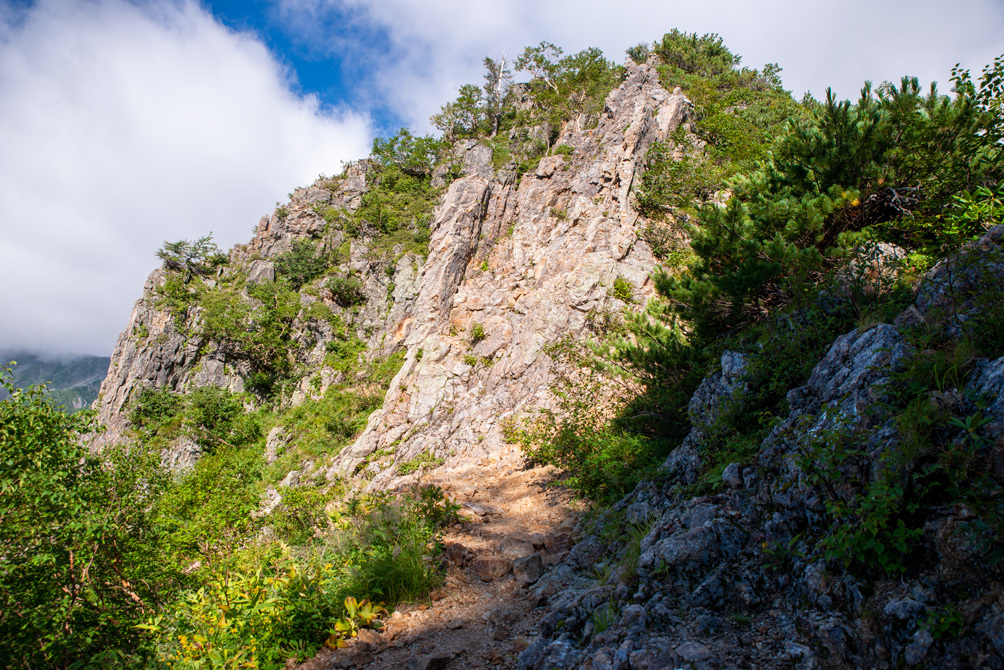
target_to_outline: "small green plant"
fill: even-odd
[[[480,266],[481,271],[486,273],[489,272],[489,266],[487,260],[483,260]]]
[[[619,615],[619,609],[612,600],[602,605],[592,612],[591,619],[596,634],[603,633],[612,624],[616,622]]]
[[[568,216],[567,210],[563,208],[552,207],[550,211],[550,215],[555,218],[559,220],[567,220]]]
[[[611,296],[626,303],[632,303],[634,290],[630,282],[619,274],[615,279],[609,292]]]
[[[564,144],[554,146],[552,149],[552,155],[559,155],[568,156],[574,153],[574,148],[570,145]]]
[[[397,467],[398,473],[403,476],[422,470],[438,466],[444,462],[443,458],[434,456],[431,452],[423,452],[410,460],[399,463]]]
[[[327,647],[336,649],[347,646],[346,640],[356,637],[359,629],[370,627],[380,628],[379,617],[388,613],[383,606],[373,604],[367,599],[357,602],[353,596],[347,596],[344,601],[346,615],[338,619],[329,631],[329,636],[325,643]]]
[[[470,335],[470,339],[469,339],[471,346],[475,346],[486,338],[486,334],[482,324],[475,322],[471,325]]]

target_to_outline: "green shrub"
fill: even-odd
[[[203,309],[201,334],[204,340],[216,342],[228,356],[248,361],[253,371],[279,378],[289,372],[291,367],[291,334],[294,321],[300,310],[299,294],[292,290],[284,280],[271,283],[260,283],[247,286],[247,297],[237,288],[222,285],[204,292],[199,300]]]
[[[171,272],[180,274],[186,284],[194,276],[205,275],[213,269],[227,262],[227,258],[212,240],[212,233],[194,241],[182,240],[171,243],[165,242],[156,255],[163,262],[164,268]]]
[[[65,668],[76,662],[127,656],[138,662],[149,652],[131,626],[152,610],[160,594],[170,594],[173,577],[170,567],[161,562],[149,510],[164,483],[155,471],[155,463],[135,449],[106,449],[98,460],[79,439],[94,429],[93,415],[87,411],[67,416],[44,402],[44,388],[16,389],[9,366],[0,372],[0,383],[11,395],[0,403],[0,499],[0,630],[3,641],[0,659],[5,667]]]
[[[472,324],[470,332],[470,342],[471,346],[475,346],[486,338],[486,334],[482,325],[482,324],[476,322]]]
[[[244,549],[229,563],[205,571],[199,586],[171,604],[163,615],[152,616],[141,626],[158,646],[160,660],[181,668],[212,667],[253,667],[278,670],[292,657],[302,660],[328,638],[336,621],[354,616],[351,605],[362,595],[392,607],[401,600],[422,597],[442,579],[436,562],[429,560],[441,550],[440,528],[456,519],[456,507],[436,487],[426,487],[413,497],[378,495],[355,498],[332,514],[332,521],[317,542],[294,554],[276,544]]]
[[[295,239],[292,244],[292,249],[278,256],[274,262],[276,274],[286,278],[292,290],[296,290],[323,274],[335,259],[318,248],[317,244],[305,239]]]
[[[618,275],[615,279],[610,290],[610,295],[613,297],[626,303],[632,303],[633,299],[634,289],[631,283],[623,277]]]
[[[130,422],[136,426],[154,433],[177,416],[184,404],[183,397],[166,389],[144,388],[139,395],[134,407],[129,415]]]
[[[363,288],[361,280],[357,276],[350,275],[345,277],[333,277],[329,279],[326,285],[336,303],[342,307],[347,308],[365,304],[367,300],[362,288]]]
[[[444,462],[443,458],[434,456],[431,452],[423,452],[415,457],[407,461],[402,462],[397,465],[398,474],[403,476],[428,468],[436,467]]]
[[[654,474],[669,452],[671,445],[668,441],[627,431],[610,423],[610,409],[604,410],[609,389],[604,387],[601,377],[595,374],[577,380],[574,384],[567,378],[555,388],[559,407],[558,412],[542,411],[537,417],[525,419],[519,427],[514,426],[507,430],[507,439],[517,442],[530,460],[537,463],[553,465],[567,471],[565,483],[581,495],[602,504],[610,504],[631,491],[638,482]]]
[[[770,157],[751,175],[735,180],[735,194],[726,207],[708,206],[700,208],[697,224],[690,229],[696,259],[680,277],[658,276],[655,283],[702,338],[760,318],[765,312],[783,307],[789,298],[789,281],[801,282],[834,265],[836,247],[851,248],[864,239],[890,241],[916,249],[936,244],[937,228],[913,224],[943,211],[960,190],[1001,176],[1000,166],[976,160],[985,148],[978,145],[987,121],[970,98],[947,99],[935,92],[923,95],[915,79],[905,78],[900,86],[885,85],[876,95],[866,86],[857,105],[836,101],[830,95],[808,121],[793,126],[775,141]]]
[[[690,208],[711,198],[714,193],[724,188],[728,180],[751,169],[754,162],[765,155],[771,139],[791,121],[804,113],[781,85],[778,66],[771,64],[765,67],[763,72],[739,67],[740,59],[729,51],[719,36],[712,34],[699,36],[674,30],[653,46],[653,51],[661,57],[660,80],[670,90],[680,85],[695,106],[693,133],[705,144],[701,150],[694,149],[685,129],[679,126],[668,141],[653,144],[646,157],[646,166],[637,195],[640,210],[649,217],[661,218],[668,212]]]

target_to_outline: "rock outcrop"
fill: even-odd
[[[807,668],[888,667],[1003,668],[1004,585],[969,530],[975,516],[964,504],[935,511],[922,526],[924,565],[902,577],[842,569],[823,559],[811,542],[827,519],[821,484],[810,477],[814,446],[842,444],[853,456],[842,461],[842,477],[826,483],[833,488],[876,479],[903,438],[887,408],[892,376],[912,352],[898,326],[882,324],[838,337],[804,385],[788,392],[789,415],[777,423],[760,445],[754,467],[725,469],[721,493],[694,498],[681,495],[680,484],[690,484],[700,449],[700,426],[734,398],[743,381],[744,362],[731,352],[722,357],[722,370],[705,380],[690,403],[695,429],[667,460],[664,480],[642,483],[607,514],[645,529],[632,560],[622,537],[610,541],[610,532],[586,534],[565,561],[534,584],[531,593],[550,602],[541,612],[540,636],[518,657],[520,670],[551,668],[784,667]],[[955,256],[938,264],[919,285],[916,300],[896,323],[924,321],[956,333],[981,297],[1004,288],[1000,226]],[[979,400],[984,418],[983,446],[997,487],[1004,482],[1001,453],[1004,440],[1000,393],[1004,385],[1004,358],[977,361],[960,387],[930,397],[935,404],[955,403],[954,411],[972,416]]]
[[[556,144],[570,149],[545,158],[517,184],[504,169],[489,178],[485,158],[475,160],[466,152],[471,174],[452,183],[436,213],[429,256],[410,322],[402,325],[408,353],[403,368],[390,386],[383,408],[373,414],[364,434],[334,461],[330,474],[357,472],[376,451],[393,448],[400,462],[426,453],[445,459],[444,471],[482,462],[513,463],[520,457],[502,440],[501,425],[507,417],[549,406],[553,361],[543,352],[545,345],[586,332],[593,316],[624,307],[609,291],[618,276],[630,282],[640,302],[653,293],[649,275],[656,262],[647,244],[639,238],[639,219],[629,195],[641,159],[650,144],[662,140],[686,119],[688,104],[682,93],[670,94],[659,85],[656,70],[649,66],[632,66],[623,84],[609,95],[597,127],[588,130],[566,129]],[[392,486],[400,480],[393,468],[373,466],[371,487]],[[484,339],[471,336],[479,325]]]

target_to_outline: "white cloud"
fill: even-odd
[[[286,73],[255,37],[226,30],[193,1],[140,6],[121,0],[43,0],[30,9],[16,11],[0,2],[0,265],[0,348],[25,347],[37,350],[109,354],[149,271],[157,264],[154,254],[163,241],[197,237],[212,231],[222,248],[248,240],[254,226],[288,191],[367,153],[372,135],[368,117],[345,110],[322,110],[316,99],[293,96]]]
[[[841,98],[856,98],[863,82],[898,81],[902,75],[916,75],[925,85],[937,79],[946,93],[950,69],[957,61],[977,71],[1004,50],[1004,7],[996,0],[851,0],[820,2],[797,0],[705,0],[624,0],[614,6],[607,0],[497,0],[490,3],[463,0],[278,0],[284,19],[299,27],[306,39],[323,34],[311,32],[325,25],[324,38],[316,43],[341,55],[351,53],[374,63],[371,83],[395,110],[417,127],[427,128],[427,117],[454,96],[459,84],[480,82],[482,57],[510,53],[545,39],[573,52],[595,45],[614,61],[622,62],[625,49],[640,42],[651,42],[675,27],[687,32],[718,33],[745,64],[756,68],[773,61],[782,65],[784,83],[799,99],[806,90],[821,98],[830,85]],[[356,27],[368,25],[367,41],[374,32],[388,36],[390,49],[342,34],[338,40],[330,40],[331,28],[323,19],[333,12]]]

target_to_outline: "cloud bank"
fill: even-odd
[[[569,53],[593,46],[601,48],[611,60],[623,61],[625,49],[640,42],[652,42],[675,27],[688,32],[720,34],[745,65],[758,68],[775,61],[782,66],[784,85],[800,98],[807,90],[821,99],[830,85],[840,98],[856,98],[864,81],[898,81],[902,75],[916,75],[925,86],[936,79],[945,93],[951,68],[957,61],[977,71],[1004,50],[1004,6],[997,0],[883,0],[845,0],[841,2],[806,2],[802,0],[709,0],[702,2],[678,0],[624,0],[614,5],[607,0],[501,0],[489,3],[450,0],[279,0],[279,17],[318,49],[365,64],[372,75],[366,83],[411,125],[428,129],[428,117],[446,101],[454,98],[459,84],[481,82],[481,59],[486,55],[515,54],[524,47],[545,39],[561,46]]]
[[[0,0],[0,309],[0,347],[67,353],[109,354],[148,273],[158,264],[154,254],[164,241],[198,237],[211,231],[222,248],[248,240],[258,219],[295,187],[339,170],[341,163],[367,154],[372,136],[369,117],[351,111],[322,109],[316,98],[292,95],[289,76],[256,37],[227,30],[195,2],[132,4],[123,0],[42,0],[33,6],[17,8]]]

